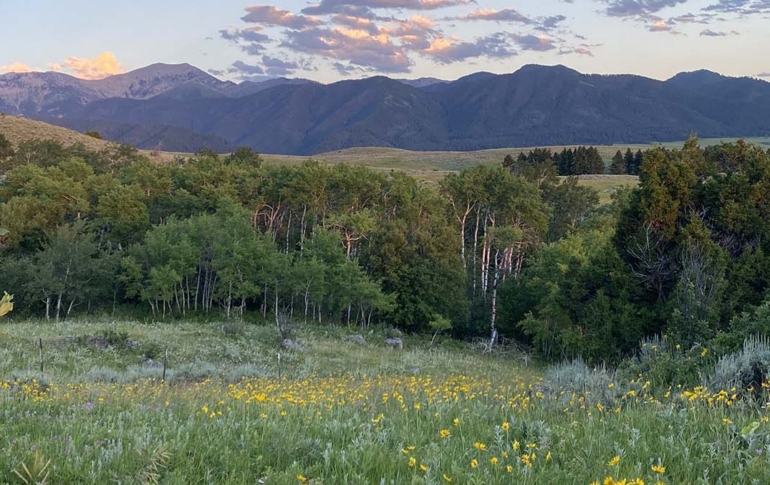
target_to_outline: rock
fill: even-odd
[[[290,339],[284,339],[281,344],[283,348],[299,352],[304,352],[304,348],[302,346]]]
[[[398,338],[389,338],[385,340],[385,344],[390,347],[396,349],[403,350],[403,343],[402,339]]]
[[[154,360],[151,358],[147,358],[142,364],[143,367],[150,368],[163,368],[163,364]]]
[[[96,347],[103,350],[108,348],[110,346],[108,341],[105,338],[97,336],[93,336],[88,338],[87,343],[92,346]]]
[[[139,348],[140,347],[140,343],[138,341],[130,339],[126,339],[126,347],[131,350],[135,350]]]
[[[362,335],[358,334],[347,337],[347,340],[360,345],[366,345],[366,341],[364,337]]]

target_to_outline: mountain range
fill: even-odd
[[[680,140],[695,132],[704,137],[770,136],[770,83],[750,78],[732,78],[708,71],[681,73],[665,82],[633,75],[586,75],[563,66],[528,65],[511,74],[476,73],[451,82],[438,79],[396,80],[380,76],[325,85],[304,79],[279,79],[238,84],[218,79],[190,65],[155,64],[142,69],[96,81],[87,81],[54,72],[0,75],[0,112],[30,117],[82,131],[97,130],[107,138],[147,148],[161,148],[170,151],[193,151],[204,146],[223,152],[244,144],[264,153],[307,155],[358,146],[393,147],[414,150],[469,150],[517,146],[630,143]]]

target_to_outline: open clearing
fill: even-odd
[[[47,461],[48,483],[214,483],[325,484],[412,483],[647,484],[768,483],[768,412],[731,392],[676,389],[654,392],[643,375],[630,380],[575,364],[546,371],[530,365],[517,353],[483,355],[465,345],[445,340],[431,348],[428,341],[405,336],[405,351],[391,350],[384,345],[385,331],[363,332],[367,344],[351,343],[348,329],[311,327],[293,335],[305,352],[282,351],[277,331],[271,325],[221,324],[158,324],[89,322],[54,324],[30,322],[4,324],[0,354],[0,413],[3,417],[0,464],[3,481],[18,481],[12,470],[36,475]],[[167,384],[159,381],[168,347]],[[44,373],[40,374],[40,341],[43,345]]]

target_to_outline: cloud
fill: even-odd
[[[584,37],[578,46],[569,45],[567,38],[576,41],[579,37],[562,25],[568,18],[559,14],[535,17],[513,8],[495,9],[478,8],[482,0],[308,0],[312,3],[301,10],[291,11],[268,5],[256,5],[247,8],[242,20],[250,25],[245,29],[231,28],[220,30],[220,37],[238,46],[243,52],[260,58],[262,62],[250,62],[246,65],[259,66],[265,75],[282,76],[317,67],[298,60],[306,57],[326,61],[326,67],[344,75],[369,72],[396,73],[409,72],[419,56],[445,65],[477,58],[505,59],[515,56],[521,51],[552,51],[585,55],[593,55]],[[516,25],[512,32],[500,32],[473,38],[449,35],[446,30],[455,26],[452,22],[495,22]],[[452,16],[439,16],[433,12],[448,9]],[[237,76],[254,75],[233,67]],[[560,37],[545,35],[552,31],[558,32]],[[458,11],[450,7],[466,7]]]
[[[547,51],[556,49],[555,40],[546,35],[522,35],[512,34],[511,37],[514,41],[522,50],[535,51]]]
[[[758,74],[757,73],[756,77],[763,78],[770,78],[770,72],[762,72]]]
[[[727,36],[728,34],[724,32],[720,32],[714,31],[710,29],[706,29],[702,31],[701,31],[699,35],[701,36],[716,37],[720,37]]]
[[[656,13],[667,8],[674,7],[687,2],[689,0],[604,0],[608,5],[605,11],[606,15],[617,17],[646,17]]]
[[[766,13],[770,12],[770,0],[719,0],[719,2],[708,6],[703,9],[705,11],[709,11],[725,13],[730,13],[742,15],[746,15]]]
[[[467,14],[457,17],[457,20],[468,21],[487,21],[510,22],[518,22],[526,24],[532,24],[533,20],[514,9],[505,9],[501,10],[489,9],[479,9]]]
[[[72,57],[68,58],[64,61],[64,65],[68,71],[71,71],[75,77],[87,80],[96,80],[101,79],[124,72],[121,64],[112,52],[105,52],[91,59]]]
[[[262,61],[265,68],[265,73],[270,76],[278,76],[280,77],[292,75],[300,67],[298,63],[289,61],[284,61],[280,59],[267,56],[263,56]]]
[[[361,72],[361,68],[345,64],[339,62],[335,62],[332,66],[336,71],[342,75],[347,76],[357,73]]]
[[[266,44],[271,41],[270,37],[262,33],[263,28],[260,26],[254,26],[242,29],[227,29],[219,31],[220,37],[233,43],[239,46],[241,50],[250,55],[261,55],[266,48]]]
[[[332,17],[332,23],[339,25],[343,25],[354,29],[363,30],[375,34],[379,32],[379,29],[375,23],[369,18],[356,16],[345,14],[337,14]]]
[[[570,48],[561,48],[558,53],[560,55],[576,54],[585,56],[594,57],[593,53],[592,48],[600,45],[596,44],[596,45],[583,44],[578,45],[578,46]]]
[[[354,65],[376,69],[383,72],[407,72],[413,63],[404,48],[393,43],[390,37],[384,34],[373,35],[363,30],[337,27],[333,28],[315,28],[298,31],[287,31],[286,37],[281,46],[297,52],[340,60],[344,60]]]
[[[671,18],[672,21],[682,24],[689,24],[693,23],[702,24],[706,24],[710,23],[714,16],[713,14],[705,14],[695,15],[691,13],[686,14]]]
[[[234,74],[235,73],[246,75],[263,75],[265,72],[261,66],[257,65],[253,65],[247,64],[242,61],[237,61],[232,64],[232,66],[228,69],[228,73]]]
[[[540,25],[539,30],[549,30],[555,28],[559,24],[567,19],[567,17],[563,15],[555,15],[539,19]]]
[[[324,22],[316,18],[293,14],[292,12],[286,10],[282,10],[274,6],[251,6],[246,8],[247,14],[241,18],[244,22],[279,26],[297,30],[307,29],[315,26],[322,25]]]
[[[429,47],[432,39],[442,36],[435,28],[435,23],[429,18],[418,15],[413,15],[410,19],[404,20],[393,20],[389,26],[384,27],[378,31],[381,34],[393,37],[399,40],[401,46],[406,49],[417,50],[423,50]]]
[[[666,21],[660,18],[652,16],[649,20],[651,21],[647,25],[647,30],[651,32],[663,32],[670,33],[676,35],[682,34],[676,29],[676,22],[670,20]]]
[[[472,58],[484,57],[493,58],[508,58],[517,55],[517,51],[509,45],[506,34],[502,33],[497,33],[489,36],[477,39],[475,42],[466,42],[447,39],[442,37],[434,40],[428,48],[423,51],[423,54],[431,57],[438,62],[446,64],[466,60]]]
[[[39,70],[33,68],[21,62],[14,62],[8,65],[0,65],[0,73],[23,73],[38,72]]]
[[[320,3],[312,5],[303,9],[302,13],[309,15],[323,15],[343,13],[350,14],[356,16],[372,16],[371,11],[375,9],[431,10],[441,9],[449,7],[473,4],[476,0],[321,0]]]

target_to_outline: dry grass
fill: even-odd
[[[0,113],[0,134],[4,135],[16,148],[23,141],[38,139],[38,140],[54,140],[66,147],[81,143],[87,149],[93,151],[100,151],[109,147],[113,142],[97,139],[66,128],[61,127],[23,117],[7,115]],[[168,152],[155,152],[144,150],[139,150],[154,162],[161,163],[170,162],[178,155],[187,155]]]
[[[79,143],[83,144],[87,149],[97,151],[107,148],[110,142],[96,139],[68,129],[56,126],[22,117],[0,114],[0,134],[2,134],[15,146],[24,141],[33,139],[46,140],[53,140],[58,142],[67,147]]]

